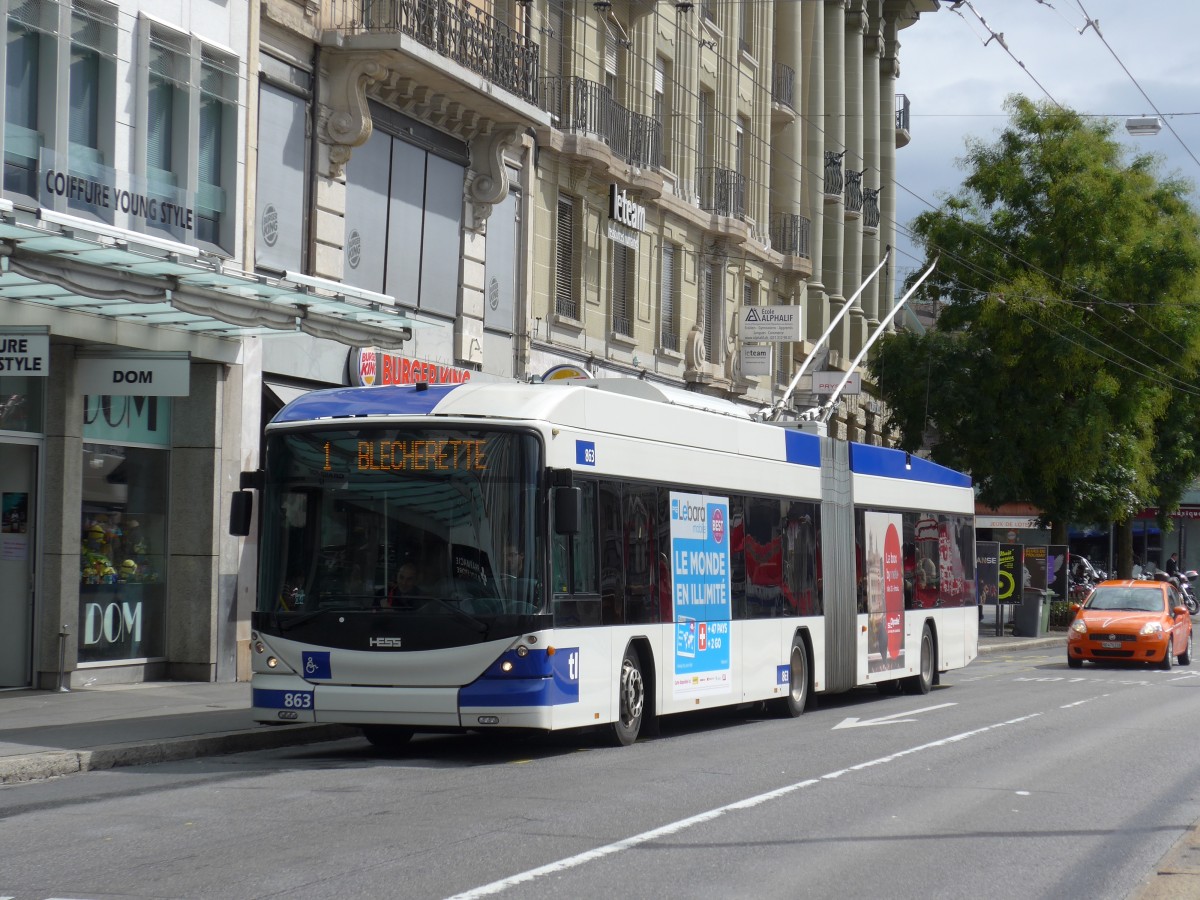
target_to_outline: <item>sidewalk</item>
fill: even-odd
[[[0,693],[0,785],[20,783],[93,770],[326,741],[358,735],[357,729],[333,724],[263,725],[252,722],[249,710],[250,688],[247,683],[206,683],[156,682],[134,685],[100,686],[63,692],[26,690]],[[985,607],[985,618],[980,627],[980,653],[1062,644],[1066,639],[1061,633],[1035,638],[995,636],[994,618]]]

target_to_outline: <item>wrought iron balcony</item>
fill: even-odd
[[[910,120],[910,102],[906,95],[897,93],[896,98],[896,128],[898,131],[909,132]]]
[[[716,167],[697,168],[697,187],[700,198],[700,205],[703,210],[725,216],[737,218],[745,218],[745,176],[728,169]]]
[[[847,212],[860,213],[863,207],[863,194],[861,186],[863,171],[848,170],[845,174],[845,208]]]
[[[873,189],[868,188],[863,190],[863,224],[865,228],[877,229],[880,224],[880,219],[879,196],[882,188]]]
[[[772,98],[774,102],[795,110],[794,98],[795,86],[795,70],[785,64],[776,62],[773,69]]]
[[[539,47],[523,35],[470,3],[453,0],[333,0],[325,9],[329,28],[347,34],[403,34],[529,102],[536,102]]]
[[[652,118],[632,112],[614,100],[610,88],[602,84],[573,76],[541,78],[539,91],[541,108],[555,116],[555,126],[564,132],[590,134],[605,142],[614,154],[639,167],[656,169],[661,168],[662,144],[662,123]]]
[[[828,196],[838,196],[842,194],[844,183],[842,164],[845,151],[840,153],[826,150],[825,154],[824,177],[824,193]]]
[[[803,215],[787,213],[774,213],[771,218],[770,235],[772,248],[784,255],[811,259],[810,252],[811,221]]]

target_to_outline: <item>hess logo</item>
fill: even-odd
[[[402,639],[398,637],[371,637],[368,642],[370,648],[400,648],[402,645]]]

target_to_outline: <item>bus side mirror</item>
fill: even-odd
[[[578,487],[556,487],[554,491],[554,508],[555,534],[578,534],[582,519],[582,489]]]
[[[242,490],[233,493],[231,497],[229,528],[230,535],[244,537],[250,534],[253,509],[253,492],[246,490]]]

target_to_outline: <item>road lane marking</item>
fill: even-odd
[[[895,724],[915,721],[914,719],[901,717],[914,715],[924,712],[945,708],[956,705],[956,703],[951,702],[915,710],[896,713],[886,716],[863,720],[853,717],[845,719],[830,730],[835,730],[843,728],[862,727],[880,724]]]
[[[694,826],[714,820],[730,812],[750,809],[827,780],[835,780],[847,774],[886,764],[914,754],[960,742],[1003,727],[1022,723],[1039,717],[1043,713],[1032,713],[896,752],[890,755],[798,782],[741,800],[569,857],[451,896],[448,900],[469,900],[492,895],[548,875],[553,875],[626,850],[659,838],[675,834]]]

